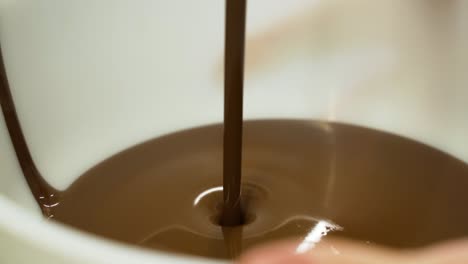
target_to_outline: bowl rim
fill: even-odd
[[[43,251],[75,260],[86,261],[92,263],[126,263],[152,264],[156,263],[195,264],[203,263],[212,264],[225,262],[206,258],[181,255],[142,248],[117,242],[81,231],[56,222],[50,221],[18,205],[14,202],[3,195],[0,195],[0,230],[6,234],[10,234],[21,240],[32,244]]]

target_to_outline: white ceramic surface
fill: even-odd
[[[222,120],[222,63],[224,2],[216,0],[191,1],[187,0],[101,0],[0,0],[0,40],[17,110],[31,151],[41,173],[57,188],[64,189],[88,168],[120,150],[150,138],[181,129]],[[354,123],[398,133],[434,145],[468,162],[468,107],[468,5],[467,1],[406,0],[295,0],[283,1],[251,0],[249,7],[245,118],[312,118]],[[0,128],[0,263],[95,263],[207,263],[200,259],[179,257],[136,249],[102,240],[42,219],[25,183],[13,152],[2,115]]]

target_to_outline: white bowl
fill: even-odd
[[[40,171],[55,188],[65,189],[82,173],[110,155],[144,140],[181,129],[222,120],[222,71],[224,2],[216,0],[172,0],[160,1],[148,0],[130,1],[56,0],[30,1],[0,0],[0,39],[8,76],[20,120],[33,157]],[[354,123],[397,133],[431,144],[468,162],[468,151],[466,147],[468,91],[464,88],[468,83],[468,78],[462,71],[468,67],[468,18],[468,4],[464,1],[451,1],[455,7],[430,8],[434,1],[390,1],[356,0],[352,6],[349,1],[318,1],[300,0],[272,3],[268,0],[251,1],[249,8],[245,103],[245,118],[312,118]],[[46,220],[41,217],[19,168],[2,115],[0,126],[0,263],[208,263],[206,259],[178,256],[131,247],[92,236]],[[449,33],[433,25],[443,25],[454,30]],[[437,64],[429,62],[442,57],[447,59]],[[317,44],[326,37],[329,42],[324,45]],[[437,44],[436,39],[448,40]]]

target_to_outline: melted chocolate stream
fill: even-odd
[[[33,160],[23,133],[21,127],[15,107],[7,78],[6,71],[0,45],[0,101],[4,117],[15,152],[23,173],[28,185],[44,216],[49,217],[50,215],[50,205],[55,204],[59,197],[59,192],[49,185],[41,175],[36,166]]]
[[[241,179],[242,145],[243,102],[244,51],[245,39],[246,7],[246,0],[226,0],[225,51],[225,77],[224,126],[223,178],[224,205],[221,221],[222,226],[231,226],[242,225],[243,219],[240,205]]]

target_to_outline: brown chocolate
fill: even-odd
[[[341,226],[343,231],[331,234],[393,247],[409,248],[422,246],[438,241],[468,235],[468,212],[465,208],[468,197],[468,165],[436,149],[395,135],[355,126],[302,120],[263,120],[244,122],[242,206],[246,222],[244,226],[225,228],[219,227],[219,218],[222,210],[222,159],[223,125],[216,125],[192,129],[164,136],[126,150],[92,168],[63,193],[60,205],[53,208],[54,219],[86,231],[124,242],[157,249],[216,258],[229,258],[254,245],[274,239],[292,237],[303,239],[320,221]]]

